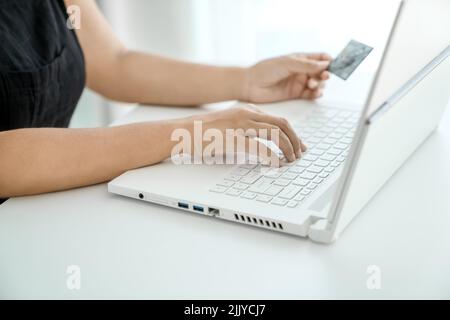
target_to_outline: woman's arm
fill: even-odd
[[[192,105],[210,102],[239,99],[243,96],[241,84],[243,80],[244,68],[224,68],[183,62],[153,55],[128,50],[116,36],[97,6],[94,0],[66,0],[66,5],[76,5],[80,7],[81,17],[81,29],[76,31],[84,53],[86,61],[88,86],[95,91],[110,99],[125,102],[174,105]]]
[[[135,124],[119,127],[92,129],[46,129],[42,128],[24,129],[0,132],[0,198],[43,193],[90,185],[110,180],[127,170],[159,162],[169,157],[172,146],[170,139],[171,132],[176,125],[173,121]]]
[[[180,142],[170,140],[175,129],[186,129],[194,138],[194,121],[201,121],[204,131],[212,128],[222,131],[224,138],[226,129],[265,129],[274,130],[279,134],[278,145],[290,162],[299,158],[305,147],[286,120],[263,113],[254,107],[249,106],[242,108],[236,108],[180,119],[134,124],[117,127],[93,129],[48,129],[42,128],[24,129],[0,132],[0,198],[37,194],[74,188],[108,181],[128,170],[158,163],[170,157],[174,146]],[[252,150],[250,145],[246,145],[246,152]],[[254,136],[244,136],[249,141]],[[260,143],[260,151],[266,147]],[[271,156],[270,149],[266,155]]]
[[[247,68],[211,66],[178,61],[149,54],[128,50],[117,37],[93,0],[66,0],[66,5],[78,5],[81,10],[81,28],[77,32],[86,60],[88,86],[108,98],[125,102],[172,105],[194,105],[229,100],[237,100],[253,102],[269,102],[300,98],[315,99],[321,95],[325,80],[329,77],[326,69],[331,58],[324,54],[295,54],[271,59]]]

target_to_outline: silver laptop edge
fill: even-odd
[[[450,54],[450,44],[443,52],[436,57],[427,65],[423,69],[419,71],[416,76],[411,79],[402,87],[396,92],[384,103],[370,115],[366,121],[370,125],[376,121],[405,95],[417,85],[430,73],[444,61]]]
[[[342,203],[347,193],[349,184],[353,174],[353,164],[358,161],[358,156],[364,143],[364,135],[366,119],[365,113],[366,114],[372,100],[382,70],[391,44],[399,22],[400,16],[404,6],[404,1],[400,1],[395,18],[385,45],[380,63],[377,69],[364,105],[357,131],[356,132],[351,150],[348,157],[343,171],[340,178],[336,183],[338,186],[338,190],[343,190],[340,192],[336,192],[334,196],[333,201],[327,219],[317,222],[310,227],[309,237],[314,241],[326,243],[333,242],[336,238],[335,229],[334,225],[338,223],[340,209],[342,211]]]
[[[355,171],[356,165],[360,160],[360,156],[365,142],[366,135],[371,126],[379,120],[393,107],[419,84],[439,66],[450,57],[450,45],[445,49],[427,65],[423,68],[411,79],[393,94],[390,98],[367,117],[363,117],[358,130],[359,134],[355,135],[355,139],[353,148],[348,159],[340,180],[337,194],[329,214],[328,218],[318,222],[311,226],[309,237],[315,241],[327,243],[332,242],[339,236],[336,233],[336,226],[339,222],[340,214],[343,209],[343,203],[348,195],[349,188],[352,182],[353,175]]]

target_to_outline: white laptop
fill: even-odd
[[[226,165],[175,165],[170,159],[160,164],[127,172],[107,184],[109,192],[182,210],[190,213],[309,238],[315,241],[329,243],[335,240],[344,229],[383,185],[437,127],[450,97],[450,0],[407,0],[399,3],[398,12],[362,113],[341,106],[327,107],[318,105],[302,107],[300,114],[295,102],[291,102],[292,114],[289,119],[309,148],[303,158],[276,170],[264,170],[260,164]]]

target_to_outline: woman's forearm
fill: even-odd
[[[128,125],[119,127],[92,129],[25,129],[0,132],[0,198],[43,193],[90,185],[107,181],[119,175],[127,170],[161,162],[169,157],[173,144],[170,138],[172,131],[181,125],[175,121],[166,121]]]
[[[105,81],[97,81],[99,87],[93,88],[111,99],[126,102],[186,106],[230,100],[236,100],[243,99],[245,94],[245,79],[246,75],[245,68],[211,66],[184,62],[138,52],[126,51],[117,59],[116,72],[112,71]]]

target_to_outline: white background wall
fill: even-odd
[[[222,64],[248,65],[266,57],[300,51],[325,51],[335,56],[350,39],[356,39],[376,48],[369,58],[361,67],[360,75],[368,74],[376,68],[393,18],[396,0],[241,0],[103,0],[98,2],[120,38],[131,48],[198,62]],[[75,116],[72,125],[76,127],[105,125],[128,109],[123,106],[110,108],[104,100],[88,91],[83,97]],[[343,90],[353,90],[358,101],[364,97],[367,88],[359,88],[360,79],[356,76],[345,83],[334,78],[327,93],[329,98],[339,100],[339,92]]]

